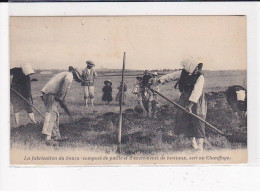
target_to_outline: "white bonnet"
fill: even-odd
[[[29,75],[34,74],[34,71],[32,67],[29,63],[23,63],[22,65],[21,63],[21,68],[23,72],[25,75]]]
[[[193,72],[196,68],[198,64],[197,60],[191,57],[191,58],[186,59],[181,62],[181,64],[183,68],[184,69],[188,72],[190,73],[194,73]]]

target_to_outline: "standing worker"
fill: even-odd
[[[147,114],[149,118],[154,117],[152,118],[156,118],[157,108],[157,103],[158,105],[157,98],[157,94],[149,90],[149,86],[157,82],[157,76],[158,76],[157,72],[151,72],[147,70],[145,70],[143,75],[142,82],[140,89],[140,92],[142,100],[142,104],[144,108],[144,115],[146,115]],[[157,91],[159,91],[159,87],[157,86],[153,88]]]
[[[32,68],[30,64],[26,63],[27,64],[22,64],[21,67],[12,68],[10,71],[10,75],[13,75],[12,83],[11,84],[11,88],[14,89],[10,91],[10,99],[13,106],[13,108],[15,116],[16,125],[18,128],[19,124],[19,111],[24,110],[28,113],[30,120],[34,123],[36,123],[33,111],[31,105],[28,103],[21,97],[16,93],[18,93],[22,96],[29,102],[33,105],[33,101],[31,91],[31,82],[30,75],[34,74],[34,70]]]
[[[156,83],[163,83],[179,79],[179,89],[181,93],[180,99],[179,101],[180,105],[186,107],[188,111],[193,113],[205,120],[207,111],[207,106],[203,90],[204,84],[204,76],[201,72],[202,64],[198,63],[192,58],[182,61],[181,65],[183,66],[183,69],[163,76]],[[186,113],[182,111],[178,115],[177,121],[178,125],[177,129],[184,133],[191,138],[191,142],[193,149],[203,151],[203,145],[205,137],[205,124],[197,119]]]
[[[144,79],[140,76],[137,76],[136,78],[132,92],[134,94],[136,102],[137,102],[137,105],[135,107],[140,109],[141,107],[142,109],[142,98],[141,93],[142,79]]]
[[[148,91],[150,92],[149,95],[150,96],[148,100],[149,105],[147,106],[149,107],[148,110],[148,116],[153,118],[157,118],[157,114],[156,116],[158,109],[158,95],[154,92]],[[158,78],[156,77],[158,77],[158,73],[157,72],[153,72],[152,74],[153,78],[152,77],[149,81],[150,84],[156,83],[154,82],[157,82]],[[157,85],[154,89],[159,92],[159,88]]]
[[[68,71],[62,72],[55,75],[51,78],[47,84],[43,87],[41,91],[43,95],[42,98],[46,107],[47,111],[45,115],[45,119],[43,127],[42,132],[44,138],[43,138],[47,145],[56,145],[58,141],[62,141],[68,139],[65,137],[61,137],[59,129],[59,113],[58,108],[60,100],[63,104],[69,87],[70,89],[71,83],[72,85],[73,77],[77,82],[81,82],[81,75],[80,70],[77,70],[70,66]]]
[[[91,106],[94,107],[94,82],[97,76],[97,74],[95,70],[92,68],[96,65],[91,61],[86,61],[87,66],[86,68],[83,72],[82,77],[82,81],[81,86],[83,86],[84,90],[84,96],[86,109],[88,106],[88,99],[92,100],[91,101]]]

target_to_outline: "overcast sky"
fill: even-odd
[[[180,68],[180,61],[191,56],[197,58],[204,63],[204,69],[215,70],[246,69],[246,16],[140,16],[128,17],[124,16],[122,17],[11,17],[10,22],[10,59],[11,67],[26,62],[31,63],[35,69],[66,69],[69,65],[85,68],[85,60],[91,60],[96,64],[96,68],[115,68],[120,69],[122,66],[123,52],[126,51],[126,69],[158,69],[169,68],[171,69]]]

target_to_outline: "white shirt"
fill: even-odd
[[[202,94],[205,80],[203,75],[200,75],[196,82],[194,86],[194,88],[192,92],[190,98],[189,96],[189,101],[196,103],[197,103],[199,99]]]
[[[190,98],[189,96],[189,101],[196,103],[197,103],[199,99],[202,94],[205,80],[203,75],[201,75],[197,80],[194,86],[194,88],[192,92]],[[182,70],[167,74],[161,77],[159,80],[163,83],[171,81],[175,81],[179,79],[181,75],[181,71]]]
[[[87,67],[87,73],[90,74],[91,70],[92,69],[88,69]]]
[[[62,86],[61,85],[63,84],[61,84],[64,80],[65,78],[68,84],[68,87],[69,89],[73,80],[73,74],[70,72],[62,72],[60,73],[59,73],[53,76],[45,86],[43,87],[41,91],[47,94],[52,93],[52,94],[56,94],[60,90]]]

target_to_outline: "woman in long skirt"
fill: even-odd
[[[13,75],[12,84],[11,82],[10,99],[13,106],[13,109],[15,116],[16,125],[19,126],[19,112],[23,110],[24,110],[28,113],[29,117],[33,123],[36,123],[33,111],[31,105],[27,103],[24,99],[17,94],[18,93],[22,96],[29,102],[33,105],[33,101],[31,91],[31,84],[30,75],[34,73],[34,71],[31,66],[30,64],[24,64],[20,67],[12,68],[10,71],[10,75]]]
[[[181,93],[179,104],[187,108],[188,111],[193,113],[204,119],[206,118],[207,109],[207,105],[204,94],[203,90],[204,84],[204,75],[201,73],[202,63],[197,63],[193,58],[182,61],[183,69],[163,76],[158,80],[158,83],[165,83],[170,81],[174,81],[179,79],[179,89]],[[189,114],[180,110],[177,116],[178,130],[184,134],[191,139],[191,143],[193,148],[197,150],[203,150],[203,146],[205,135],[205,124],[197,119],[193,117]]]

